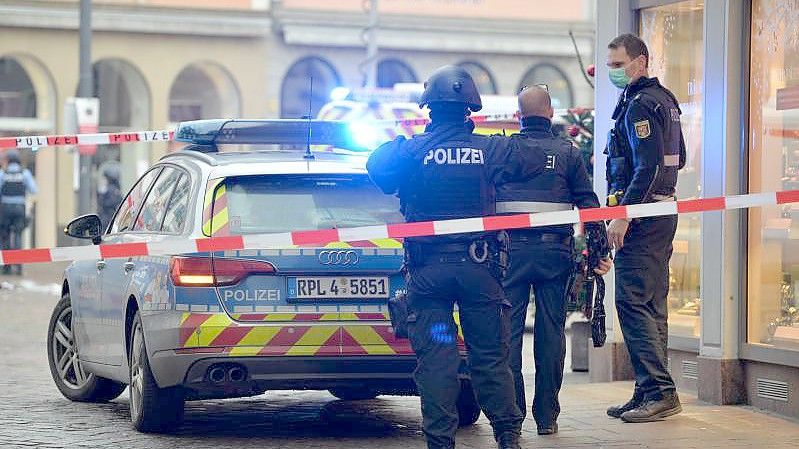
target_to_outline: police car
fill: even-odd
[[[180,425],[185,401],[258,395],[273,389],[326,390],[342,400],[364,400],[383,394],[416,395],[412,375],[416,362],[408,340],[395,338],[389,319],[387,301],[404,290],[401,242],[388,239],[329,244],[323,247],[249,248],[240,251],[198,251],[191,239],[238,238],[242,235],[376,225],[401,221],[396,198],[382,194],[368,179],[363,154],[314,153],[308,149],[361,150],[347,123],[331,121],[272,120],[232,121],[211,120],[182,123],[176,133],[177,139],[191,144],[183,150],[166,156],[144,173],[125,198],[104,233],[95,214],[73,220],[64,231],[70,236],[91,239],[94,244],[125,244],[126,255],[144,243],[168,244],[176,248],[173,256],[124,257],[75,262],[65,270],[62,298],[53,311],[48,334],[48,356],[54,382],[64,396],[74,401],[98,402],[116,399],[129,384],[130,410],[133,426],[140,431],[165,431]],[[480,413],[464,368],[459,408],[461,425],[475,423]]]

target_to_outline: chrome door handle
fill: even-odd
[[[97,270],[103,270],[106,266],[106,261],[104,260],[100,260],[96,262],[96,266]]]
[[[124,268],[125,272],[129,272],[133,270],[135,267],[135,263],[131,261],[129,261],[124,264]]]

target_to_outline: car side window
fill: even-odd
[[[189,204],[191,183],[188,175],[184,173],[180,178],[176,185],[170,201],[167,207],[164,217],[162,229],[164,233],[178,233],[182,231],[187,217]]]
[[[139,180],[123,201],[119,208],[109,231],[110,234],[120,233],[131,229],[145,196],[148,192],[149,188],[162,169],[159,167],[148,172]]]
[[[159,232],[161,228],[168,203],[182,172],[177,169],[170,167],[165,167],[160,175],[153,185],[144,203],[133,227],[133,231],[140,231]]]

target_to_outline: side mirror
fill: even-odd
[[[87,214],[73,219],[66,227],[64,231],[67,236],[82,239],[91,239],[94,244],[99,244],[102,233],[100,217],[94,214]]]

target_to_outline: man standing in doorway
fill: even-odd
[[[573,254],[573,226],[568,224],[534,228],[510,230],[510,265],[507,278],[503,283],[511,306],[511,328],[510,365],[514,376],[517,404],[526,415],[526,404],[522,368],[523,339],[531,286],[535,297],[534,348],[535,372],[535,393],[532,410],[539,435],[550,435],[558,432],[557,420],[560,410],[558,395],[562,383],[566,345],[564,329],[566,316],[567,282],[574,269]],[[554,112],[546,85],[525,87],[518,96],[521,132],[512,136],[512,145],[524,152],[539,153],[546,156],[547,164],[542,173],[526,181],[502,184],[497,189],[497,213],[535,213],[599,207],[599,201],[591,183],[580,152],[569,140],[556,136],[551,129]],[[601,275],[610,269],[611,261],[603,260],[596,272]],[[604,223],[590,223],[585,226],[602,227],[598,235],[605,236]]]
[[[21,249],[21,234],[27,225],[26,202],[26,194],[36,194],[38,190],[36,183],[29,169],[21,167],[20,154],[17,149],[10,149],[5,152],[5,168],[0,173],[0,241],[2,241],[2,249]],[[6,265],[2,267],[4,274],[11,274],[12,266]],[[22,270],[21,265],[14,265],[14,274],[20,275]]]
[[[678,413],[682,410],[674,382],[666,367],[668,334],[667,321],[667,299],[669,287],[669,264],[677,223],[677,215],[634,219],[613,219],[608,228],[609,243],[616,251],[615,265],[616,275],[615,299],[621,328],[631,359],[636,381],[633,397],[626,404],[608,408],[607,413],[626,422],[647,422],[661,419]],[[685,147],[680,126],[680,109],[675,96],[656,79],[648,76],[649,53],[645,43],[636,36],[626,33],[610,41],[607,61],[611,82],[623,91],[613,114],[615,122],[607,147],[608,206],[674,201],[678,170],[685,165]]]

